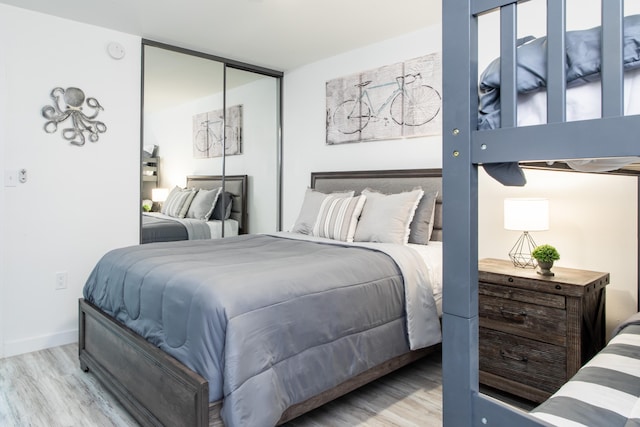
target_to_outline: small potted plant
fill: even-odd
[[[556,248],[552,246],[547,244],[543,244],[536,247],[531,253],[532,257],[536,259],[540,268],[537,272],[544,276],[554,276],[554,273],[550,271],[553,265],[554,261],[560,259],[560,256]]]

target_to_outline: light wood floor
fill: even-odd
[[[14,427],[133,426],[138,425],[107,391],[103,389],[92,374],[82,372],[79,367],[76,344],[63,346],[0,360],[0,427]],[[442,413],[441,356],[438,352],[324,406],[287,424],[288,427],[351,427],[360,426],[383,427],[442,426]]]

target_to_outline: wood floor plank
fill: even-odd
[[[0,426],[13,427],[89,427],[93,426],[136,427],[137,423],[115,399],[111,394],[102,387],[91,373],[83,373],[79,367],[77,343],[8,358],[0,359]],[[442,413],[441,356],[437,352],[309,413],[287,423],[286,427],[435,427],[442,425]]]

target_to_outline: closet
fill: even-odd
[[[171,189],[176,186],[186,187],[186,176],[215,176],[248,175],[247,192],[248,229],[250,233],[273,232],[281,229],[281,112],[282,72],[271,70],[202,52],[198,52],[145,39],[142,51],[142,65],[141,200],[151,199],[151,188]],[[145,147],[156,146],[155,155],[145,157]]]

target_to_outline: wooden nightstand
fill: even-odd
[[[535,270],[514,267],[511,261],[492,259],[479,260],[479,362],[481,383],[536,402],[545,400],[572,376],[605,345],[605,304],[606,286],[609,282],[609,274],[598,272],[557,267],[551,268],[556,276],[548,277],[537,274]]]

